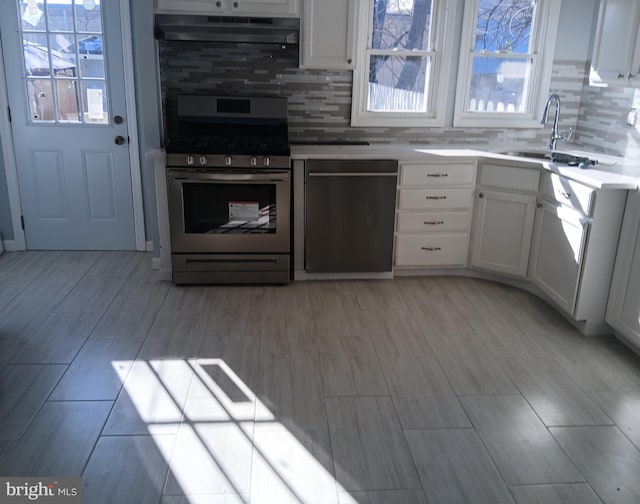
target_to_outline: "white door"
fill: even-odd
[[[11,120],[27,249],[86,250],[134,250],[136,245],[128,139],[119,2],[98,0],[3,0],[0,4],[0,31],[3,43],[3,56],[11,114]]]

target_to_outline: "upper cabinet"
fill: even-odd
[[[356,40],[355,34],[357,23],[356,16],[356,0],[302,0],[302,32],[301,67],[306,68],[331,69],[354,69],[355,44]]]
[[[156,11],[161,12],[167,12],[187,14],[200,14],[215,15],[268,17],[272,16],[293,17],[299,16],[299,0],[155,0],[156,4]]]
[[[590,75],[590,84],[597,86],[615,85],[634,86],[640,86],[640,3],[636,0],[601,0]]]

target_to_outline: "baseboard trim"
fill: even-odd
[[[4,246],[4,251],[11,252],[13,252],[18,251],[15,240],[3,240],[2,243],[3,248]],[[2,253],[1,250],[0,253]]]
[[[304,271],[294,271],[294,280],[298,281],[321,280],[373,280],[394,279],[393,272],[382,272],[360,273],[308,273]]]

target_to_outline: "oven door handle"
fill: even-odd
[[[241,183],[264,182],[286,182],[289,178],[289,172],[272,172],[250,173],[215,173],[209,172],[205,173],[199,172],[198,173],[169,170],[168,177],[175,180],[201,181]]]

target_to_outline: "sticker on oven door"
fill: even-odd
[[[259,202],[251,202],[229,201],[229,220],[236,221],[258,221],[259,217]]]

